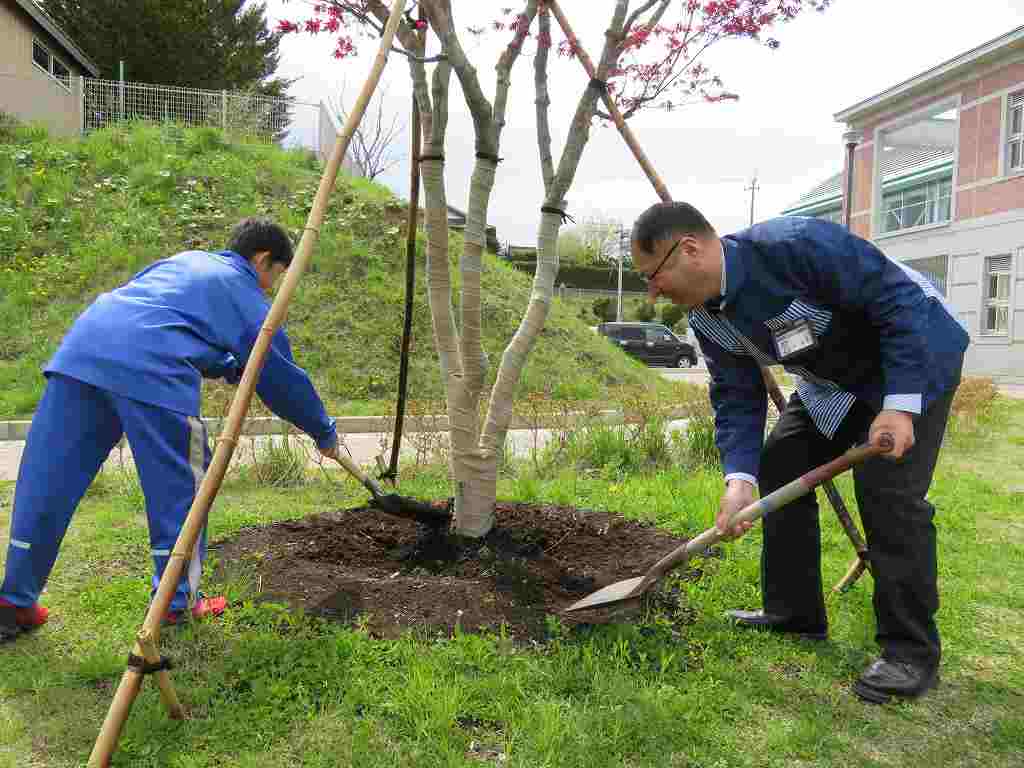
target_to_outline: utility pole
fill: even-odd
[[[753,226],[755,219],[755,195],[759,188],[757,181],[757,174],[756,171],[749,187],[745,187],[745,191],[750,191],[750,226]]]
[[[623,227],[620,221],[619,230],[618,246],[617,250],[618,272],[617,305],[617,322],[622,322],[622,279],[624,255],[623,250]]]

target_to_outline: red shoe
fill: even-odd
[[[201,596],[193,606],[191,612],[192,618],[198,620],[207,617],[216,617],[222,615],[226,608],[227,602],[224,596],[209,597]],[[166,615],[163,621],[163,625],[175,625],[181,622],[183,618],[184,611],[169,611]]]
[[[18,626],[27,629],[35,628],[41,626],[47,622],[49,613],[48,609],[38,603],[26,608],[15,607],[12,603],[4,599],[0,598],[0,607],[15,608],[15,620]]]

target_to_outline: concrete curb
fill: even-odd
[[[394,417],[363,416],[359,417],[335,417],[339,434],[379,433],[394,431]],[[290,424],[276,417],[248,417],[243,424],[242,435],[253,436],[280,434],[292,428]],[[425,417],[405,417],[402,432],[422,432],[445,431],[449,429],[447,415]],[[0,421],[0,441],[26,441],[31,421]],[[537,422],[531,422],[515,416],[509,429],[526,429],[552,427],[564,423],[563,414],[558,414],[559,418]],[[596,416],[607,423],[622,423],[623,417],[621,410],[602,410]],[[211,434],[219,432],[224,419],[208,417],[203,420]],[[668,415],[671,420],[685,417],[680,411]]]

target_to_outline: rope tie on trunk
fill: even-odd
[[[565,211],[555,207],[549,206],[541,206],[541,213],[555,214],[561,217],[563,225],[569,222],[575,224],[576,220]]]

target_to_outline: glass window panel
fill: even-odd
[[[996,330],[997,318],[996,307],[988,307],[986,310],[986,317],[985,326],[986,330],[991,332]]]
[[[50,72],[50,55],[47,49],[36,41],[33,41],[33,61],[39,66],[48,72]]]
[[[930,222],[926,221],[927,208],[926,204],[922,199],[905,207],[902,219],[904,227],[919,226]]]
[[[64,84],[66,87],[70,87],[70,72],[59,59],[55,58],[52,59],[53,73],[54,77]]]
[[[1024,125],[1024,106],[1018,106],[1011,111],[1011,135],[1020,134]]]
[[[996,284],[995,298],[1001,300],[1009,300],[1009,293],[1010,283],[1008,274],[999,274],[1001,275],[995,276]]]
[[[1024,158],[1022,158],[1022,147],[1024,147],[1024,142],[1018,140],[1011,143],[1010,148],[1010,168],[1020,168],[1024,163]]]

